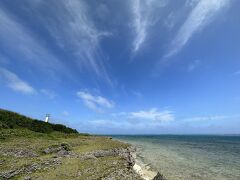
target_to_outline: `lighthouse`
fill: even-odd
[[[48,122],[50,117],[50,114],[46,114],[45,121],[46,122]]]

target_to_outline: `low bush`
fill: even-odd
[[[77,130],[67,127],[63,125],[59,124],[46,123],[46,122],[35,119],[33,119],[17,113],[2,109],[0,109],[0,129],[6,129],[11,128],[9,129],[20,128],[24,128],[37,132],[46,133],[50,133],[54,131],[58,131],[64,133],[78,133]]]

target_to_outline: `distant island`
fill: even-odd
[[[135,163],[135,161],[131,154],[134,150],[134,148],[128,144],[113,140],[109,137],[103,137],[80,133],[73,129],[60,124],[54,124],[30,118],[17,113],[1,109],[0,112],[0,179],[84,179],[82,180],[91,179],[144,179],[132,169]]]

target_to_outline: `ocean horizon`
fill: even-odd
[[[240,135],[204,135],[112,135],[113,139],[119,140],[136,146],[136,162],[144,169],[159,172],[165,176],[168,180],[178,180],[182,179],[187,180],[193,180],[191,179],[202,180],[208,179],[215,180],[240,180]]]

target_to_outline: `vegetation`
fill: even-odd
[[[53,124],[44,122],[39,120],[33,119],[17,113],[1,109],[0,110],[0,129],[8,129],[23,128],[31,130],[37,132],[46,133],[50,133],[54,131],[57,131],[65,133],[78,133],[77,130],[70,128],[60,124]]]
[[[56,179],[60,180],[71,179],[78,179],[82,180],[91,179],[141,179],[137,174],[133,172],[132,168],[129,168],[129,164],[125,157],[118,154],[106,154],[107,151],[114,152],[114,149],[125,149],[129,147],[129,145],[116,141],[114,141],[107,137],[92,136],[78,133],[74,130],[61,125],[56,125],[39,121],[5,110],[0,110],[0,179]],[[94,155],[95,152],[99,155]]]
[[[80,134],[69,134],[57,132],[49,133],[44,133],[34,132],[27,129],[2,129],[0,132],[0,178],[7,174],[14,174],[14,176],[8,179],[57,179],[61,180],[70,179],[78,179],[82,180],[91,179],[107,179],[112,173],[120,171],[122,175],[131,171],[126,166],[126,161],[123,157],[117,156],[107,156],[96,158],[95,157],[83,158],[86,154],[93,152],[110,150],[116,148],[126,148],[130,145],[115,141],[114,141],[106,137],[90,136],[84,136]],[[69,155],[65,156],[59,155],[59,152],[55,152],[47,154],[42,152],[48,148],[56,148],[64,144],[64,145],[70,148],[65,148],[65,151],[69,151]],[[122,177],[117,174],[114,179],[130,179]],[[138,177],[139,178],[130,178],[133,179],[142,179]]]

